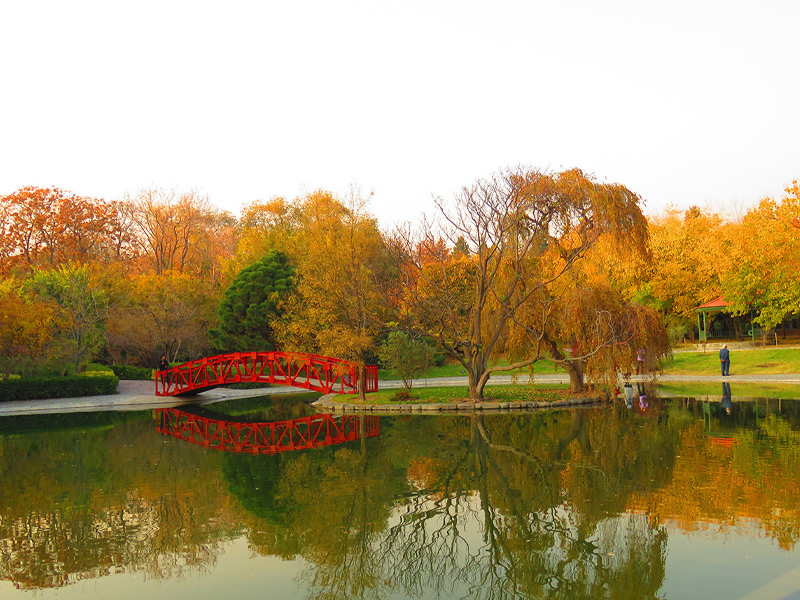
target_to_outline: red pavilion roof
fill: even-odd
[[[695,310],[700,310],[714,308],[723,308],[728,307],[729,303],[723,299],[723,295],[716,298],[697,307]]]

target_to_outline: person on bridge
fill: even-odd
[[[730,353],[726,344],[725,343],[719,353],[719,357],[721,362],[721,372],[722,376],[729,376],[730,362]]]
[[[158,366],[158,371],[164,371],[169,370],[170,366],[165,355],[162,355],[159,361]],[[165,377],[167,385],[171,384],[171,374],[167,374]]]

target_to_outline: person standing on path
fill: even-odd
[[[730,362],[730,353],[726,344],[725,343],[719,353],[719,357],[721,362],[721,372],[722,376],[729,376]]]

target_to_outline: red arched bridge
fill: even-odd
[[[356,363],[335,358],[310,354],[277,352],[240,352],[209,357],[189,362],[164,370],[156,371],[156,395],[160,396],[188,394],[193,394],[231,383],[258,382],[298,387],[325,393],[355,394],[359,392],[359,369]],[[365,392],[378,391],[378,366],[365,366]]]
[[[271,454],[322,447],[360,439],[363,419],[365,437],[377,437],[380,433],[379,418],[375,415],[341,415],[321,414],[290,420],[272,422],[254,423],[211,418],[176,408],[156,409],[158,432],[207,448],[228,452],[256,454]]]

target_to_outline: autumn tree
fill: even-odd
[[[694,310],[698,306],[719,296],[721,292],[721,281],[729,266],[730,242],[729,229],[718,215],[693,207],[685,211],[671,209],[650,221],[650,243],[652,259],[645,280],[638,293],[641,302],[657,305],[666,317],[669,325],[677,331],[692,332],[696,316]]]
[[[257,261],[273,249],[284,251],[289,247],[289,241],[292,235],[297,231],[298,221],[298,205],[279,196],[268,201],[256,201],[244,206],[239,221],[236,251],[226,265],[231,276]]]
[[[570,377],[570,390],[583,391],[586,378],[609,389],[615,386],[619,372],[633,373],[638,349],[644,350],[645,372],[652,372],[670,352],[670,345],[661,314],[653,308],[626,301],[620,293],[604,282],[595,281],[573,274],[566,286],[520,309],[509,332],[506,342],[507,357],[517,362],[531,355],[540,355],[561,366]]]
[[[312,348],[324,354],[356,361],[361,371],[360,392],[364,394],[364,367],[370,354],[375,348],[377,336],[386,320],[384,314],[387,308],[381,289],[390,278],[389,257],[376,221],[367,211],[367,203],[355,193],[345,205],[327,192],[320,191],[310,194],[298,203],[298,227],[290,242],[291,261],[297,268],[297,297],[289,304],[286,322],[281,325],[278,336],[283,348],[307,351]]]
[[[215,311],[219,300],[218,293],[210,283],[191,276],[169,271],[160,275],[144,274],[120,283],[126,289],[117,291],[121,299],[114,307],[109,321],[107,353],[114,362],[152,366],[157,356],[164,353],[170,361],[194,359],[207,354],[210,350],[208,331],[215,322]]]
[[[406,326],[434,337],[465,369],[469,377],[470,399],[482,400],[484,387],[493,373],[521,368],[546,357],[561,364],[570,372],[572,390],[584,389],[583,373],[577,367],[602,348],[628,346],[632,333],[626,315],[592,304],[578,304],[584,321],[592,324],[577,344],[577,332],[557,326],[572,321],[558,316],[569,311],[567,299],[581,281],[573,276],[589,251],[602,237],[619,241],[629,251],[646,252],[647,229],[638,196],[620,184],[600,184],[576,169],[553,174],[524,169],[506,170],[460,191],[451,210],[440,198],[437,203],[444,222],[437,227],[427,222],[417,237],[407,230],[399,234],[396,243],[404,265],[403,309]],[[489,363],[504,351],[512,354],[517,348],[525,348],[525,354],[503,366]],[[466,254],[450,251],[461,237],[470,253]],[[449,242],[445,245],[435,243],[439,237]],[[602,366],[613,370],[614,364]]]
[[[171,271],[199,276],[216,283],[221,277],[220,259],[231,254],[234,241],[233,233],[234,219],[228,214],[213,207],[207,197],[193,191],[181,193],[159,189],[147,189],[125,199],[133,236],[143,263],[143,270],[153,272],[158,275]]]
[[[756,208],[749,210],[740,223],[734,226],[733,245],[728,261],[731,266],[723,278],[722,288],[729,305],[728,310],[735,315],[749,314],[752,309],[757,313],[753,321],[766,329],[774,327],[789,315],[800,314],[800,187],[795,180],[785,191],[784,197],[779,200],[766,198]]]
[[[77,196],[56,188],[44,188],[26,187],[0,199],[0,269],[7,270],[19,266],[29,269],[37,267],[53,267],[70,262],[84,263],[99,260],[119,260],[127,240],[127,232],[121,230],[117,203],[91,198]]]
[[[46,350],[54,332],[56,316],[52,306],[38,299],[22,296],[9,285],[0,283],[0,377],[6,378],[15,373],[24,374],[41,365],[46,359]]]
[[[294,287],[294,270],[289,263],[286,255],[275,250],[271,250],[259,261],[241,270],[225,292],[217,311],[219,326],[209,332],[216,349],[231,351],[263,351],[276,349],[273,331],[273,323],[282,313],[287,296],[291,293]]]
[[[84,265],[69,264],[50,270],[36,271],[30,279],[25,282],[24,289],[36,297],[48,300],[55,306],[59,317],[59,338],[63,342],[60,353],[50,357],[57,362],[61,353],[70,364],[75,374],[79,372],[81,366],[96,356],[104,340],[105,325],[108,315],[108,302],[105,292],[88,267]]]

